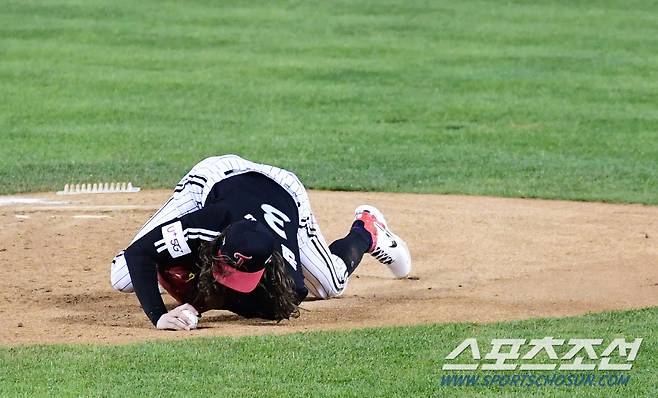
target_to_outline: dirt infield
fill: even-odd
[[[352,211],[360,203],[372,203],[384,210],[393,229],[407,240],[415,262],[411,279],[393,280],[381,265],[368,256],[350,280],[346,293],[339,299],[304,302],[301,318],[276,324],[257,320],[245,320],[224,311],[213,311],[204,315],[199,330],[188,333],[154,331],[133,295],[114,292],[109,285],[109,263],[115,253],[124,247],[147,218],[169,195],[170,191],[149,191],[136,194],[76,195],[35,194],[0,198],[0,268],[4,274],[0,281],[0,313],[5,321],[0,333],[1,345],[61,342],[116,343],[150,339],[170,339],[192,336],[267,334],[374,326],[462,321],[485,322],[533,317],[571,315],[607,310],[658,306],[658,207],[476,197],[334,192],[310,192],[313,206],[328,241],[343,235],[350,223]],[[172,299],[165,294],[165,303],[172,304]]]

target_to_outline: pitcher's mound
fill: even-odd
[[[311,330],[460,321],[486,322],[534,317],[584,314],[590,312],[658,305],[658,208],[646,206],[495,198],[382,193],[310,192],[312,205],[328,242],[345,235],[352,221],[352,212],[358,204],[371,203],[383,210],[392,229],[409,243],[414,269],[409,279],[393,280],[384,266],[367,256],[350,280],[345,295],[336,299],[303,302],[300,318],[279,323],[242,319],[226,311],[212,311],[203,315],[199,330],[188,333],[155,331],[132,295],[114,292],[109,285],[109,268],[112,257],[127,245],[144,222],[170,196],[170,191],[148,191],[135,194],[74,195],[35,194],[2,198],[0,206],[0,268],[5,273],[0,280],[0,311],[6,322],[0,333],[0,345],[51,342],[125,342],[149,339],[169,339],[197,336],[285,333]],[[166,304],[173,304],[171,297],[164,295]]]

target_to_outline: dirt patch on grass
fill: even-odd
[[[310,192],[313,207],[328,241],[343,236],[351,222],[353,209],[361,203],[372,203],[383,209],[393,230],[407,240],[414,260],[412,278],[394,281],[384,267],[368,256],[352,277],[345,293],[340,299],[305,301],[301,318],[279,323],[243,319],[225,311],[211,311],[203,316],[199,329],[190,333],[154,331],[133,295],[114,292],[109,284],[109,264],[115,253],[126,246],[143,222],[170,196],[170,191],[150,191],[133,194],[74,195],[35,194],[0,198],[0,270],[0,313],[5,321],[0,331],[0,345],[61,342],[118,343],[152,339],[174,339],[196,336],[271,334],[360,327],[461,321],[486,322],[537,317],[573,315],[616,309],[628,309],[658,305],[658,208],[645,206],[476,197],[377,193]],[[173,300],[165,294],[165,303],[173,305]]]

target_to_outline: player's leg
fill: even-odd
[[[364,254],[370,250],[373,244],[373,235],[365,227],[363,221],[359,220],[355,220],[346,236],[331,243],[329,246],[331,252],[343,260],[347,268],[348,276],[354,272],[361,261]]]
[[[372,243],[370,234],[363,226],[363,222],[355,223],[347,236],[335,242],[330,246],[326,241],[312,212],[309,198],[304,186],[294,173],[274,166],[247,162],[250,168],[266,175],[271,178],[288,191],[297,204],[299,212],[299,221],[298,238],[300,258],[305,284],[311,294],[320,298],[328,298],[340,295],[345,289],[349,275],[356,269],[363,255],[370,247]]]
[[[309,226],[304,230],[300,230],[300,253],[306,282],[309,289],[316,297],[327,298],[340,295],[346,287],[347,279],[356,269],[361,261],[364,254],[369,253],[381,263],[387,266],[396,278],[406,277],[411,272],[411,258],[406,243],[389,229],[383,214],[375,206],[364,205],[357,208],[355,212],[355,219],[347,235],[327,246],[313,215],[311,214]]]
[[[369,233],[358,226],[351,229],[347,236],[335,242],[330,246],[326,242],[313,215],[310,214],[307,226],[299,229],[298,238],[300,246],[300,254],[306,286],[313,295],[324,299],[341,295],[346,287],[348,278],[359,264],[363,255],[370,246]]]
[[[118,291],[126,293],[130,293],[134,292],[134,291],[129,272],[124,255],[124,251],[121,251],[116,255],[112,261],[111,266],[111,284],[114,289]]]
[[[113,259],[111,265],[111,286],[116,290],[123,293],[133,293],[134,289],[132,283],[127,264],[124,255],[124,251],[120,251]],[[158,283],[159,290],[161,294],[164,294],[166,290]]]

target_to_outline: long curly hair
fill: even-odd
[[[271,259],[266,265],[264,274],[255,290],[249,293],[240,293],[217,283],[213,276],[213,269],[224,272],[225,267],[237,265],[235,260],[225,255],[218,255],[220,245],[230,228],[229,225],[215,240],[208,242],[203,242],[200,247],[197,265],[199,269],[198,296],[194,301],[201,303],[209,309],[220,309],[215,306],[220,305],[222,309],[226,309],[247,318],[255,317],[279,321],[300,316],[298,306],[300,301],[296,292],[294,282],[286,271],[286,263],[280,253],[274,252]]]

